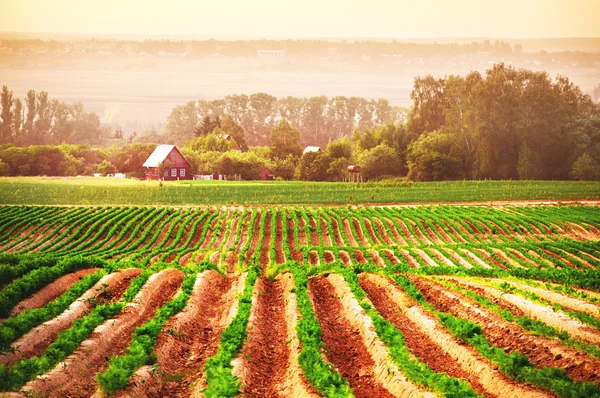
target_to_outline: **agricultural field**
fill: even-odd
[[[395,181],[362,183],[285,181],[168,181],[163,182],[105,178],[81,177],[0,177],[0,204],[25,205],[190,205],[297,204],[315,205],[320,204],[368,204],[427,203],[432,204],[456,202],[477,202],[530,200],[583,200],[600,199],[600,181],[460,181],[426,182]]]
[[[406,396],[491,397],[600,397],[600,210],[597,204],[548,205],[329,206],[279,205],[247,206],[0,206],[0,390],[9,396],[224,397],[239,395],[255,397],[402,397]]]

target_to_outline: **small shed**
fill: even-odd
[[[314,152],[323,152],[321,148],[318,146],[306,146],[304,150],[303,149],[303,154]]]
[[[261,172],[260,171],[259,178],[262,180],[273,180],[274,178],[272,173],[271,170],[265,167]]]
[[[146,179],[151,180],[163,179],[166,180],[176,180],[191,179],[191,165],[174,145],[159,145],[153,152],[143,165],[146,170]],[[165,164],[169,167],[164,168],[161,175],[159,175],[159,167],[161,163]]]
[[[351,182],[362,182],[361,167],[357,165],[350,165],[347,167],[348,177],[348,181]]]

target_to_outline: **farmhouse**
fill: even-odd
[[[151,180],[155,180],[163,178],[165,180],[172,180],[191,179],[191,165],[183,156],[179,150],[173,145],[159,145],[148,158],[143,165],[146,170],[146,179]],[[162,165],[162,173],[158,172]]]
[[[323,152],[321,148],[318,146],[306,146],[304,150],[303,149],[303,154],[304,154],[312,152]]]

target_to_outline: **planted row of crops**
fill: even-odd
[[[2,207],[0,222],[0,390],[47,396],[234,396],[241,393],[251,396],[541,396],[581,397],[600,396],[600,213],[596,207],[576,206],[494,207],[270,207],[176,208],[132,207],[73,208],[45,207]]]

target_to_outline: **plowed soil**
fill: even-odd
[[[325,354],[328,360],[333,363],[354,390],[354,394],[358,397],[389,397],[393,396],[378,383],[373,375],[372,370],[375,364],[369,355],[358,330],[352,327],[343,314],[343,309],[331,283],[325,277],[316,277],[309,280],[310,295],[323,333],[323,340],[325,344]]]
[[[91,274],[99,270],[98,268],[90,268],[77,271],[63,276],[54,281],[38,291],[31,296],[23,300],[14,307],[10,314],[11,317],[16,315],[24,311],[45,306],[47,304],[62,295],[73,285],[87,275]]]
[[[202,371],[207,359],[216,353],[221,333],[227,325],[227,316],[235,300],[238,279],[224,277],[215,271],[206,271],[199,276],[187,305],[183,311],[167,322],[157,339],[155,350],[157,357],[157,370],[151,371],[146,368],[136,373],[127,390],[119,396],[145,397],[170,397],[189,396],[190,384],[194,382]]]
[[[242,350],[239,358],[240,364],[235,366],[234,374],[238,372],[243,383],[243,395],[251,397],[276,397],[284,381],[290,353],[287,341],[285,311],[284,292],[280,281],[273,281],[262,277],[256,282],[254,304],[248,328],[248,339]]]
[[[41,354],[44,349],[54,341],[55,341],[59,333],[69,328],[75,320],[79,318],[92,309],[95,305],[102,304],[107,304],[119,300],[129,285],[132,279],[141,273],[141,269],[133,268],[116,272],[105,276],[71,305],[67,310],[57,317],[33,329],[28,333],[12,344],[16,351],[0,355],[0,364],[9,366],[21,359]]]
[[[173,297],[183,280],[183,272],[172,269],[153,275],[134,300],[133,304],[128,305],[122,314],[113,320],[109,320],[95,330],[88,340],[84,341],[74,354],[47,374],[32,381],[25,386],[23,390],[32,390],[33,394],[52,397],[88,397],[97,390],[95,375],[104,371],[108,365],[108,358],[123,352],[129,343],[134,329],[153,317],[157,309]]]
[[[600,381],[600,361],[582,352],[576,351],[562,345],[558,339],[550,339],[529,334],[519,326],[506,321],[498,315],[478,305],[460,293],[449,290],[441,285],[422,277],[409,276],[430,303],[434,305],[438,311],[448,312],[455,316],[467,319],[480,325],[486,338],[493,344],[503,348],[508,353],[518,351],[528,356],[531,362],[539,366],[564,368],[569,376],[578,381]]]

